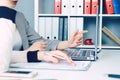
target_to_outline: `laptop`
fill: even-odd
[[[93,49],[87,49],[89,48],[85,49],[86,48],[82,49],[84,48],[78,49],[80,48],[76,49],[77,48],[74,49],[66,50],[68,55],[70,56],[72,60],[77,61],[96,61],[98,58],[97,53],[98,55],[98,47],[97,49],[98,43],[98,36],[97,38],[98,34],[99,20],[99,11],[98,13],[99,9],[97,9],[96,20],[96,32],[95,37],[96,35],[95,40],[95,48]]]

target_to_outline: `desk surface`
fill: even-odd
[[[106,74],[111,73],[113,73],[120,74],[120,50],[105,50],[101,51],[98,55],[99,59],[96,61],[92,62],[92,64],[88,71],[71,71],[55,70],[43,70],[33,69],[35,71],[37,71],[40,73],[37,76],[31,79],[24,79],[25,80],[117,80],[119,79],[110,78],[106,76]],[[2,78],[4,77],[0,78],[0,80],[6,79],[7,78]],[[23,80],[23,79],[19,79],[22,80]],[[29,69],[31,70],[33,70],[31,69]]]

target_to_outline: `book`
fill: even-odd
[[[120,45],[120,39],[111,31],[106,27],[103,27],[102,31],[111,39],[119,45]]]
[[[91,65],[91,61],[74,61],[76,65],[77,66],[72,66],[66,61],[62,61],[58,63],[59,64],[49,62],[45,62],[31,63],[14,63],[10,65],[10,67],[15,68],[31,69],[40,69],[53,70],[66,70],[79,71],[85,71],[89,69]]]

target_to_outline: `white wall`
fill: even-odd
[[[23,12],[25,16],[29,23],[31,27],[34,27],[34,0],[18,0],[18,1],[17,5],[15,9],[22,12],[22,14]]]

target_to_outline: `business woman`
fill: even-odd
[[[16,5],[18,1],[19,0],[0,0],[0,38],[1,36],[0,43],[0,70],[3,70],[8,69],[10,62],[39,62],[42,60],[49,62],[59,63],[58,62],[62,59],[60,59],[57,57],[49,55],[47,54],[53,54],[63,58],[69,63],[72,65],[76,65],[75,64],[64,52],[60,51],[61,50],[72,47],[75,47],[81,44],[82,40],[82,35],[88,31],[84,31],[78,32],[80,31],[75,31],[71,36],[69,40],[67,41],[51,40],[45,39],[42,37],[37,33],[30,27],[28,22],[26,20],[23,14],[22,13],[17,11],[13,9]]]

